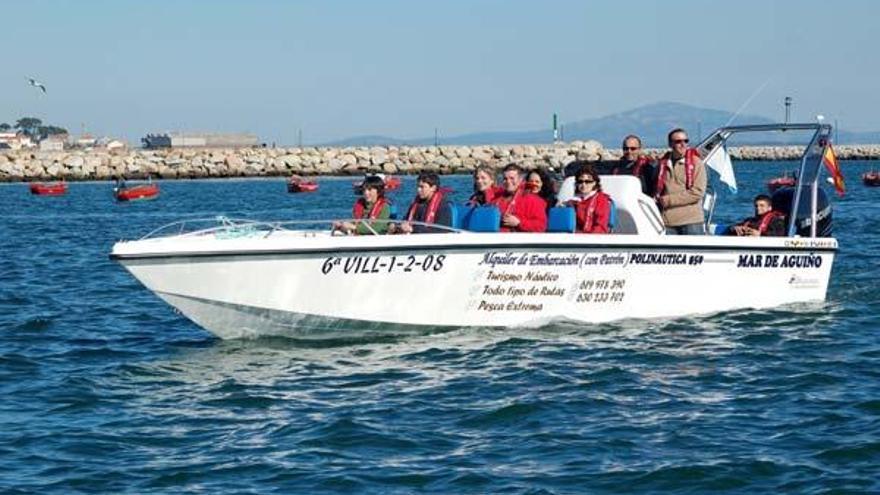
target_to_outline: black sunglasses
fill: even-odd
[[[677,139],[672,141],[673,144],[680,144],[684,143],[685,144],[689,143],[689,139],[685,138],[686,139]]]
[[[576,184],[580,185],[581,184],[591,184],[596,182],[593,180],[578,180],[577,179]]]
[[[623,149],[625,151],[634,151],[640,149],[639,147],[630,147],[624,146]]]

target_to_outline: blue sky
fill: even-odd
[[[0,122],[31,114],[78,133],[82,127],[96,134],[121,136],[133,142],[148,132],[182,130],[255,132],[266,142],[295,143],[299,128],[306,144],[363,134],[379,134],[407,138],[433,135],[436,126],[443,135],[499,130],[527,130],[547,127],[554,110],[563,122],[598,117],[662,100],[735,111],[763,84],[768,83],[744,112],[781,118],[783,96],[794,97],[794,117],[805,121],[820,112],[849,130],[880,130],[877,114],[879,2],[863,0],[624,1],[334,1],[54,1],[32,0],[2,3],[4,20],[0,35],[5,50],[0,67]],[[43,81],[50,91],[45,96],[27,85],[27,75]]]

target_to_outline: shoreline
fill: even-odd
[[[286,177],[294,174],[306,176],[359,176],[370,173],[413,175],[423,172],[435,172],[443,175],[470,174],[476,166],[484,164],[498,169],[513,161],[526,168],[551,167],[558,170],[574,160],[611,160],[619,158],[621,151],[604,149],[598,141],[576,141],[550,145],[413,146],[248,148],[204,148],[145,150],[141,149],[121,150],[70,150],[66,151],[0,150],[0,182],[25,182],[38,180],[105,181],[121,176],[131,179],[147,178],[170,179]],[[743,146],[728,148],[732,159],[739,161],[799,161],[803,146]],[[848,145],[834,148],[839,160],[880,160],[880,145]],[[645,149],[646,154],[656,157],[666,151],[658,149]]]

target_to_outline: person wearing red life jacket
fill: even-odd
[[[772,210],[772,199],[766,195],[762,194],[755,197],[754,201],[755,215],[729,228],[727,232],[728,235],[745,236],[786,236],[785,216],[780,212]]]
[[[653,160],[648,156],[642,154],[642,143],[640,138],[636,135],[631,134],[625,137],[622,143],[622,155],[620,160],[612,165],[609,172],[610,175],[631,175],[636,177],[640,180],[643,193],[649,196],[653,196],[654,190],[654,168]]]
[[[707,174],[698,151],[688,146],[689,140],[687,133],[678,127],[668,134],[668,143],[671,149],[658,161],[656,173],[655,198],[660,209],[666,228],[666,233],[670,235],[705,235],[705,223],[702,202],[707,188]]]
[[[423,224],[435,224],[450,227],[452,223],[452,205],[446,198],[446,191],[440,188],[440,177],[435,173],[421,173],[417,179],[417,193],[407,212],[406,220],[397,226],[395,231],[403,234],[418,233],[435,233],[444,232],[446,229],[432,228]]]
[[[495,184],[495,171],[490,167],[486,165],[478,165],[475,169],[473,175],[473,188],[474,192],[467,202],[469,205],[476,206],[491,204],[498,195],[503,194],[503,188]]]
[[[591,165],[585,163],[575,176],[575,186],[576,190],[574,198],[568,201],[566,205],[574,207],[576,215],[576,233],[601,234],[610,232],[610,222],[612,203],[610,196],[602,192],[600,176]]]
[[[370,176],[364,179],[362,196],[354,203],[352,214],[355,221],[338,221],[333,223],[333,230],[342,232],[349,235],[361,235],[384,234],[388,232],[391,213],[390,203],[384,196],[384,181],[380,177]]]
[[[502,186],[505,191],[491,202],[501,211],[501,232],[545,232],[547,220],[545,202],[538,196],[524,189],[524,171],[519,165],[512,163],[503,168]]]
[[[542,168],[535,168],[527,172],[525,186],[526,190],[539,196],[545,203],[547,209],[557,206],[558,201],[557,196],[557,186],[556,182],[547,170]]]

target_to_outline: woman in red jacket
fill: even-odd
[[[576,232],[597,234],[610,232],[610,219],[612,203],[610,196],[601,191],[600,177],[590,164],[586,164],[576,173],[575,190],[575,198],[569,201],[569,205],[574,207],[576,212]]]
[[[492,204],[499,195],[503,194],[504,190],[495,184],[495,171],[486,165],[478,165],[474,171],[473,176],[473,183],[474,193],[470,198],[468,202],[469,204],[478,206],[483,205]]]

